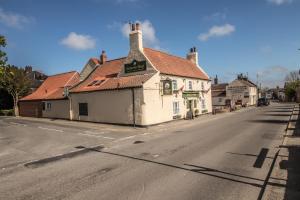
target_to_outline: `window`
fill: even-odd
[[[93,86],[96,82],[97,84],[98,80],[96,80],[92,81],[92,82],[87,85],[89,86]]]
[[[51,110],[51,103],[48,102],[47,105],[47,110]]]
[[[173,102],[173,114],[176,115],[179,113],[179,102]]]
[[[206,109],[205,100],[206,99],[203,99],[201,100],[202,104],[202,109]]]
[[[46,108],[46,103],[44,102],[42,102],[42,110],[44,111]]]
[[[178,90],[177,85],[177,80],[173,80],[172,82],[173,86],[173,91],[174,91]]]
[[[79,103],[79,115],[82,116],[88,116],[88,104],[86,103]]]
[[[189,85],[187,86],[189,86],[189,90],[192,90],[192,81],[189,81]]]
[[[194,100],[194,108],[197,108],[197,100]]]
[[[201,82],[201,87],[203,91],[204,89],[204,84],[205,83]]]
[[[219,97],[218,102],[222,102],[222,98],[220,98]]]

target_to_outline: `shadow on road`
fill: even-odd
[[[271,114],[266,113],[264,114],[260,114],[263,116],[271,116],[278,117],[276,116],[281,117],[288,117],[291,115],[289,114],[281,114],[269,113]]]
[[[287,170],[287,178],[285,194],[284,199],[289,200],[300,199],[300,145],[288,145],[282,147],[287,148],[288,152],[288,159],[286,160],[282,160],[279,165],[280,165],[280,169]],[[298,120],[296,121],[295,128],[291,128],[287,129],[293,131],[293,134],[289,137],[293,138],[297,138],[296,139],[300,138],[300,124],[299,117],[298,115]]]
[[[266,119],[262,119],[260,120],[249,120],[249,122],[258,123],[267,123],[282,124],[287,124],[288,122],[288,120],[278,120],[274,119],[270,120]]]
[[[183,164],[187,167],[178,166],[161,162],[142,158],[127,155],[99,150],[91,148],[85,148],[91,151],[93,151],[105,154],[122,157],[154,164],[172,168],[183,170],[199,174],[206,175],[212,177],[230,181],[243,184],[250,185],[256,187],[262,188],[264,180],[262,179],[255,178],[237,174],[235,174],[214,169],[201,166],[192,165],[188,164]],[[194,168],[188,168],[188,167],[192,167]]]
[[[284,160],[280,162],[280,168],[286,170],[288,174],[287,179],[285,197],[284,199],[290,200],[291,199],[295,199],[295,200],[300,198],[300,150],[300,146],[295,146],[293,147],[288,147],[289,156],[288,160]]]

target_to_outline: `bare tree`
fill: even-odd
[[[299,71],[292,71],[286,76],[285,80],[288,82],[295,82],[300,80],[300,76]]]

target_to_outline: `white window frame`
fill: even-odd
[[[178,89],[178,87],[177,80],[172,80],[172,87],[173,91],[179,90]]]
[[[193,90],[193,83],[194,82],[190,81],[189,80],[188,85],[189,90]]]
[[[204,90],[204,82],[201,82],[201,89]]]
[[[179,101],[174,101],[173,104],[173,115],[177,115],[181,112],[180,111]]]
[[[50,111],[52,106],[51,102],[46,102],[46,110]]]
[[[206,104],[205,99],[202,99],[201,102],[201,106],[203,110],[206,109]]]

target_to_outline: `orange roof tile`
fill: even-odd
[[[66,98],[63,96],[64,88],[65,87],[70,87],[79,82],[79,73],[74,71],[70,72],[49,76],[37,90],[31,94],[21,99],[21,101],[34,100],[47,100],[62,99]]]
[[[140,87],[148,80],[154,75],[152,74],[145,74],[143,75],[138,75],[123,77],[118,77],[102,79],[99,85],[98,86],[96,81],[94,84],[90,84],[94,81],[90,82],[86,81],[82,84],[80,84],[76,86],[70,90],[71,93],[84,92],[96,91],[105,90],[120,89],[136,87]]]
[[[196,78],[207,80],[210,78],[205,74],[192,62],[184,58],[179,57],[168,54],[167,53],[148,48],[144,48],[144,52],[147,57],[157,69],[160,73],[178,76]]]

